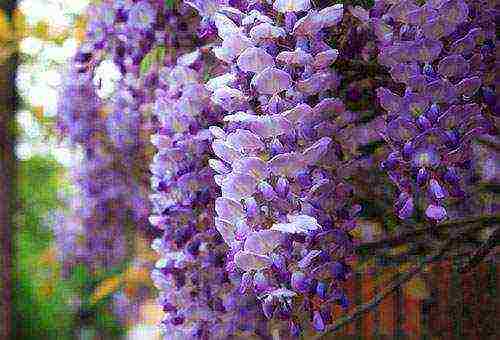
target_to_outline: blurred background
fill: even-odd
[[[64,260],[57,254],[54,229],[61,212],[76,195],[69,179],[69,169],[78,165],[81,155],[64,140],[58,139],[54,130],[58,98],[65,63],[75,52],[79,42],[84,38],[86,20],[84,12],[89,0],[24,0],[16,2],[2,0],[0,8],[0,64],[4,75],[16,73],[17,101],[15,105],[17,129],[12,133],[16,136],[17,178],[17,199],[13,202],[14,226],[11,236],[12,258],[11,308],[13,339],[109,339],[122,338],[133,339],[158,339],[156,326],[161,316],[159,308],[155,305],[148,267],[155,259],[147,236],[134,231],[133,249],[128,249],[130,256],[113,267],[92,272],[82,264],[68,271],[61,267]],[[1,90],[3,101],[8,101],[8,82],[3,81]],[[7,253],[8,241],[2,250]]]

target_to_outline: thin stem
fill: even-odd
[[[500,216],[495,215],[493,216],[477,217],[447,222],[436,226],[429,226],[423,227],[407,232],[402,233],[396,236],[372,242],[363,243],[358,247],[358,251],[374,250],[401,245],[418,236],[425,235],[432,231],[442,230],[457,226],[458,225],[464,226],[472,224],[481,224],[480,228],[495,224],[500,223]],[[477,228],[473,228],[473,232]]]
[[[458,269],[460,273],[465,273],[469,271],[474,267],[481,263],[484,258],[489,254],[490,250],[497,246],[499,244],[500,234],[500,227],[497,227],[490,236],[487,241],[482,244],[474,254],[467,264]]]

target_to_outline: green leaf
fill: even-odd
[[[176,0],[165,0],[165,7],[169,9],[172,9],[174,6],[174,1]]]
[[[153,49],[148,53],[145,55],[140,64],[140,72],[141,76],[146,74],[155,65],[161,65],[161,64],[165,57],[166,50],[165,46],[161,45]]]

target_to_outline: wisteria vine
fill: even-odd
[[[356,167],[377,167],[376,159],[359,151],[363,146],[380,143],[385,157],[379,166],[397,188],[393,212],[402,220],[414,219],[419,210],[432,225],[440,223],[450,217],[446,207],[451,198],[469,199],[465,174],[471,167],[473,141],[481,135],[496,139],[497,105],[495,99],[495,9],[490,1],[457,0],[407,1],[377,0],[369,10],[351,2],[344,4],[304,0],[249,1],[217,0],[170,1],[158,0],[104,0],[90,7],[87,37],[69,67],[61,95],[58,125],[63,134],[84,150],[84,160],[76,178],[86,203],[77,206],[89,250],[81,257],[93,264],[99,248],[116,260],[122,252],[125,213],[130,210],[137,225],[149,214],[149,223],[162,234],[151,244],[160,256],[152,275],[165,316],[161,325],[166,339],[216,339],[284,336],[297,337],[306,332],[324,332],[335,321],[334,306],[350,307],[343,285],[350,278],[359,241],[352,235],[363,209],[352,178]],[[121,74],[115,88],[109,96],[99,96],[102,85],[95,81],[96,68],[107,59]],[[353,81],[343,65],[350,61],[383,70],[369,82]],[[363,99],[367,88],[371,117],[352,106]],[[151,178],[149,189],[144,182],[147,161]],[[157,151],[150,157],[147,138]],[[63,228],[60,239],[63,244],[69,231]],[[150,210],[143,193],[149,190]]]

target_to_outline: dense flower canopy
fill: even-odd
[[[160,255],[152,274],[165,315],[162,325],[166,339],[252,337],[270,338],[277,332],[288,337],[311,331],[322,332],[334,321],[333,306],[350,306],[342,285],[351,277],[357,241],[353,234],[363,209],[353,180],[357,168],[378,168],[378,157],[358,151],[371,143],[384,144],[384,159],[380,166],[396,187],[394,213],[403,220],[414,217],[416,210],[423,210],[426,219],[435,225],[449,217],[446,205],[450,197],[469,198],[463,174],[471,167],[473,138],[494,134],[497,113],[492,75],[495,65],[494,8],[490,2],[457,0],[423,2],[378,0],[371,9],[322,1],[286,0],[223,1],[103,0],[90,7],[86,39],[71,62],[61,96],[58,125],[62,133],[84,150],[83,166],[76,177],[86,203],[77,207],[89,249],[77,257],[96,256],[113,248],[113,259],[119,258],[128,210],[136,226],[145,225],[145,216],[149,214],[149,224],[162,234],[151,245]],[[99,95],[102,85],[95,78],[97,66],[110,60],[120,75],[111,96]],[[346,64],[352,59],[378,68],[380,73],[362,85]],[[367,99],[371,117],[354,104]],[[146,176],[151,176],[150,187],[144,185]],[[145,191],[149,191],[150,208],[147,203]],[[151,156],[149,141],[156,149]]]

